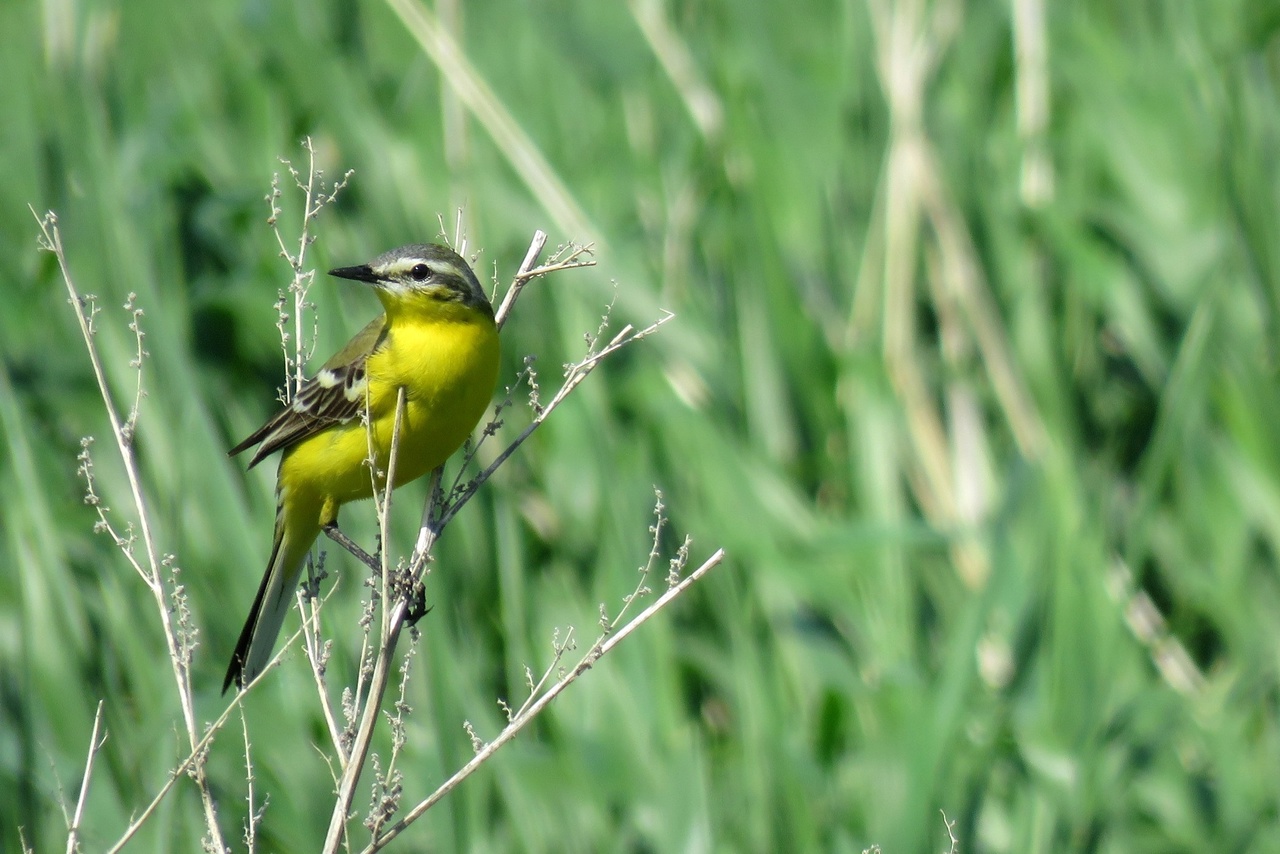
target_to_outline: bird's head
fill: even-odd
[[[460,309],[464,312],[479,310],[492,317],[492,306],[467,262],[450,248],[436,244],[411,244],[388,251],[365,264],[330,270],[329,275],[367,283],[375,288],[389,315],[405,311],[421,310],[426,312],[452,314],[452,309]]]

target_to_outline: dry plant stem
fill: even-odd
[[[583,254],[589,254],[593,248],[590,244],[577,246],[571,249],[565,257],[560,258],[560,252],[546,265],[534,266],[544,247],[547,239],[546,233],[536,229],[524,259],[514,278],[512,284],[495,314],[495,322],[500,331],[508,318],[516,300],[526,285],[535,278],[563,270],[594,266],[594,260],[581,261],[577,259]]]
[[[496,738],[485,746],[462,768],[428,797],[415,806],[398,822],[371,842],[364,850],[363,854],[371,854],[385,846],[472,773],[500,748],[510,741],[560,693],[629,635],[723,561],[725,554],[724,549],[719,549],[677,585],[672,587],[628,623],[610,636],[600,638],[571,671],[559,680],[535,702],[514,717]]]
[[[246,720],[242,707],[240,715],[244,748],[246,780],[246,798],[248,809],[245,832],[245,839],[247,850],[251,852],[255,850],[258,819],[257,811],[255,809],[253,784],[254,780],[251,756],[251,743]]]
[[[304,206],[296,256],[290,252],[277,225],[281,210],[276,204],[279,198],[278,174],[268,198],[271,205],[271,216],[268,220],[280,248],[280,255],[289,262],[294,277],[288,291],[293,295],[294,351],[290,356],[283,321],[280,326],[286,356],[286,373],[285,404],[289,403],[304,381],[305,365],[312,354],[304,336],[303,321],[307,306],[306,297],[315,274],[306,270],[306,250],[314,240],[311,231],[311,225],[323,208],[334,201],[353,173],[350,169],[340,181],[335,181],[326,192],[322,172],[316,169],[314,147],[310,136],[304,138],[302,145],[308,156],[307,174],[305,181],[289,160],[283,160],[296,186],[304,194]]]
[[[132,448],[132,428],[126,429],[113,400],[85,309],[85,303],[75,286],[68,268],[55,213],[49,211],[43,218],[31,208],[41,230],[43,248],[54,254],[78,321],[103,402],[126,474],[146,554],[146,567],[141,566],[131,549],[122,549],[127,559],[144,580],[154,597],[162,624],[188,739],[194,757],[204,758],[194,749],[199,742],[189,675],[169,606],[136,460]],[[216,807],[201,762],[194,763],[191,776],[200,793],[209,838],[221,851],[227,848],[217,822]]]
[[[345,839],[347,821],[361,773],[365,764],[387,684],[389,671],[403,621],[403,597],[391,595],[391,572],[389,550],[384,546],[381,551],[381,630],[379,634],[379,646],[367,697],[363,701],[363,713],[348,761],[344,764],[324,848],[325,852],[336,852]],[[398,448],[406,399],[406,389],[400,387],[398,394],[388,464],[378,507],[380,535],[384,544],[389,542],[389,522],[398,456]],[[391,611],[394,604],[402,616],[393,624]],[[379,474],[375,470],[373,476],[376,496]],[[439,467],[433,475],[433,482],[439,480]]]
[[[464,233],[463,215],[463,211],[460,206],[456,212],[455,216],[454,233],[454,245],[459,255],[465,255],[466,241]]]
[[[287,405],[292,401],[305,380],[304,369],[313,355],[317,329],[313,320],[310,342],[304,335],[304,319],[308,309],[307,294],[314,281],[314,272],[307,269],[307,249],[314,240],[312,225],[326,206],[334,202],[340,191],[344,189],[354,170],[349,170],[326,188],[322,171],[317,169],[313,142],[308,135],[301,144],[308,157],[305,178],[290,160],[281,159],[296,187],[303,195],[303,207],[295,255],[291,253],[279,226],[282,211],[278,204],[280,197],[278,172],[273,178],[271,194],[267,197],[271,207],[271,215],[268,222],[280,249],[280,256],[289,263],[293,277],[288,290],[293,298],[293,342],[292,353],[281,302],[281,316],[278,322],[285,359],[285,386],[282,400]],[[324,648],[319,626],[319,609],[313,605],[309,615],[300,589],[297,593],[305,647],[317,686],[322,709],[340,761],[346,760],[332,706],[324,689],[321,658]]]
[[[348,756],[343,746],[341,735],[342,729],[339,725],[327,692],[321,665],[324,643],[319,619],[320,609],[313,604],[317,600],[312,599],[312,606],[309,610],[300,587],[297,593],[299,610],[302,616],[302,633],[304,646],[316,685],[323,715],[341,766],[345,767],[348,760]]]
[[[662,492],[655,487],[655,506],[654,510],[655,522],[650,528],[652,535],[651,549],[648,555],[645,565],[639,568],[639,578],[633,592],[624,597],[623,607],[612,620],[604,621],[604,604],[601,605],[602,620],[601,625],[606,632],[611,632],[621,623],[627,612],[639,597],[650,592],[648,585],[649,576],[659,556],[662,530],[668,521],[663,512],[666,507],[662,504]]]
[[[411,634],[409,648],[403,657],[399,670],[399,694],[393,705],[396,713],[387,712],[387,718],[392,734],[390,758],[385,769],[376,775],[376,813],[371,813],[372,822],[367,819],[365,824],[374,839],[380,833],[386,821],[390,819],[398,807],[400,797],[399,774],[396,767],[406,740],[405,729],[405,715],[411,711],[407,702],[407,690],[412,662],[417,646]]]
[[[381,588],[382,594],[381,623],[381,637],[387,638],[389,629],[389,609],[388,602],[391,597],[391,579],[390,550],[384,546],[390,541],[389,521],[394,491],[395,476],[399,454],[399,447],[404,411],[407,400],[407,390],[402,386],[398,392],[388,463],[383,489],[382,499],[379,503],[379,526],[381,541],[384,545],[380,553]]]
[[[310,276],[304,272],[306,251],[309,244],[309,231],[307,226],[312,216],[312,199],[314,176],[314,151],[309,136],[304,141],[304,147],[308,153],[308,181],[303,189],[304,197],[303,227],[300,232],[297,255],[291,257],[286,248],[282,236],[278,229],[274,229],[283,256],[289,260],[294,272],[294,279],[289,289],[294,301],[293,313],[295,350],[293,360],[293,370],[288,372],[286,384],[286,402],[291,401],[304,381],[304,370],[307,355],[303,327],[307,292],[310,285]],[[293,173],[292,165],[289,172]]]
[[[1050,93],[1048,69],[1048,44],[1044,0],[1012,0],[1015,53],[1017,114],[1019,135],[1024,146],[1021,168],[1020,191],[1024,204],[1033,209],[1042,207],[1052,201],[1054,193],[1054,172],[1046,138],[1050,117]]]
[[[914,465],[908,476],[913,491],[931,522],[946,528],[971,529],[984,515],[982,458],[986,440],[972,395],[961,382],[948,382],[945,413],[938,405],[937,394],[921,364],[916,299],[919,257],[923,250],[936,311],[943,329],[942,354],[958,375],[955,362],[975,349],[996,392],[996,400],[1023,455],[1034,461],[1047,447],[1043,422],[1018,373],[1006,336],[962,216],[949,194],[923,119],[926,87],[946,47],[957,33],[962,7],[954,0],[926,3],[921,0],[867,0],[876,41],[876,66],[891,118],[890,140],[878,199],[883,200],[882,266],[884,359],[891,383],[902,402]],[[981,587],[989,573],[989,555],[977,538],[961,536],[952,547],[952,560],[966,585]]]
[[[548,235],[540,229],[535,231],[526,255],[521,264],[512,285],[508,290],[495,315],[495,321],[500,331],[524,285],[531,279],[527,275],[544,248]]]
[[[84,807],[87,797],[95,758],[105,739],[99,739],[104,703],[101,699],[97,706],[83,778],[75,810],[69,826],[66,852],[72,854],[77,850],[79,839],[79,830]]]
[[[529,688],[529,695],[516,711],[512,712],[504,701],[503,708],[507,714],[507,723],[511,723],[526,713],[543,695],[543,689],[554,672],[564,673],[558,667],[565,652],[571,649],[576,649],[576,642],[574,638],[574,628],[570,625],[562,642],[557,643],[553,642],[554,655],[551,664],[543,671],[542,675],[535,684],[531,684]],[[527,667],[526,679],[532,683],[531,674]],[[476,752],[483,749],[482,743]]]
[[[338,784],[338,791],[323,851],[336,852],[342,847],[346,832],[346,825],[360,775],[366,760],[387,683],[395,648],[403,622],[405,607],[404,599],[396,598],[394,617],[388,616],[388,623],[394,627],[380,643],[367,696],[364,701],[361,722],[347,763]],[[384,603],[389,599],[384,595]]]
[[[955,821],[948,819],[944,810],[940,810],[941,815],[949,838],[949,847],[945,854],[958,854],[958,840],[954,833]]]
[[[113,846],[106,853],[115,854],[123,849],[154,812],[168,793],[179,780],[201,761],[213,741],[233,712],[240,708],[243,700],[252,689],[274,670],[302,633],[301,627],[283,643],[280,649],[254,680],[238,691],[219,717],[205,729],[204,734],[184,759],[170,774],[165,783],[149,804],[136,817]],[[326,596],[332,595],[334,587]]]

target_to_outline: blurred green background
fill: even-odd
[[[1279,851],[1280,456],[1276,334],[1280,299],[1280,7],[1265,0],[1110,3],[728,2],[501,0],[371,3],[12,0],[0,5],[0,282],[0,423],[5,449],[0,468],[0,849],[65,847],[60,797],[74,803],[98,699],[108,733],[83,822],[86,851],[110,845],[186,751],[152,598],[94,525],[74,469],[81,436],[94,435],[101,488],[120,523],[132,517],[105,418],[65,292],[26,205],[58,211],[77,284],[100,298],[99,343],[120,402],[132,395],[125,295],[137,292],[150,349],[138,445],[161,550],[176,554],[201,633],[195,662],[199,720],[217,717],[223,669],[267,556],[274,465],[250,472],[223,454],[270,410],[281,371],[273,301],[290,278],[265,221],[271,176],[309,134],[330,177],[355,169],[350,188],[321,218],[311,258],[320,270],[435,235],[461,205],[481,279],[510,279],[536,227],[558,242],[596,240],[598,266],[534,284],[504,334],[506,382],[535,353],[545,393],[618,289],[614,326],[676,311],[674,323],[609,364],[498,475],[444,537],[412,686],[405,797],[422,797],[470,757],[464,719],[489,739],[502,727],[497,697],[522,698],[523,668],[546,666],[554,627],[573,625],[586,648],[602,601],[616,612],[647,552],[655,483],[672,515],[664,557],[690,532],[695,563],[723,545],[729,561],[559,698],[548,714],[397,842],[400,850],[553,851],[943,851],[951,819],[962,851]],[[313,684],[297,653],[247,703],[257,794],[269,793],[259,850],[309,851],[322,840],[332,796]],[[324,278],[315,287],[321,359],[377,311],[370,295]],[[247,805],[238,723],[215,744],[209,764],[227,838],[239,839]],[[198,799],[182,782],[133,847],[195,851],[203,829]],[[343,579],[331,612],[348,627],[359,610],[355,561],[329,553]],[[397,505],[398,542],[410,538],[423,487],[407,487]],[[349,679],[356,643],[347,630],[335,645],[335,671]],[[343,526],[372,543],[371,510],[355,506]],[[296,231],[298,196],[286,195],[285,225]],[[429,40],[437,25],[458,54]]]

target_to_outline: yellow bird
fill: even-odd
[[[369,447],[380,473],[387,470],[399,389],[406,391],[393,489],[440,466],[470,434],[491,399],[499,366],[499,340],[492,307],[469,265],[451,249],[435,244],[414,244],[391,250],[366,264],[330,270],[330,275],[371,284],[383,306],[385,313],[372,321],[300,388],[293,402],[229,452],[231,456],[257,445],[250,468],[275,451],[284,449],[277,476],[277,507],[271,557],[228,668],[223,688],[247,685],[269,663],[279,631],[292,602],[305,557],[323,527],[335,523],[341,504],[373,495]]]

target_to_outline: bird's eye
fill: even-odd
[[[425,280],[430,277],[431,271],[427,264],[419,263],[411,269],[410,274],[413,279],[420,282]]]

